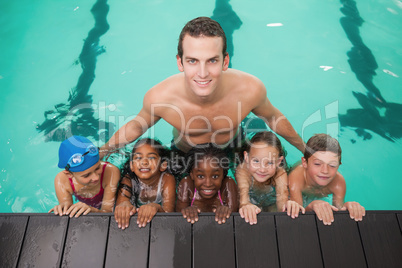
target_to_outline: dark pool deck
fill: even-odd
[[[324,226],[313,213],[308,213],[294,220],[283,213],[261,213],[258,218],[258,225],[249,226],[236,212],[231,216],[226,224],[218,225],[215,221],[212,213],[201,214],[198,222],[194,225],[188,224],[179,213],[158,214],[146,228],[139,228],[135,225],[136,217],[132,217],[130,227],[125,230],[118,229],[112,214],[94,214],[72,219],[46,214],[0,214],[0,267],[146,267],[239,267],[310,267],[398,267],[402,267],[402,211],[368,211],[363,221],[358,223],[350,219],[348,214],[342,212],[336,213],[334,223],[330,226]]]

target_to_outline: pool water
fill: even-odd
[[[351,0],[263,1],[218,0],[214,1],[157,0],[141,1],[131,0],[109,1],[60,1],[48,0],[36,1],[20,0],[16,1],[0,1],[0,106],[2,133],[0,137],[0,212],[46,212],[57,203],[53,181],[59,170],[57,166],[57,154],[60,141],[69,135],[84,135],[101,145],[120,127],[131,119],[139,112],[145,92],[156,83],[178,72],[175,58],[179,32],[186,22],[198,16],[209,16],[219,21],[227,34],[232,67],[252,74],[260,78],[266,86],[269,100],[283,112],[305,141],[316,133],[327,133],[339,139],[343,152],[340,170],[347,182],[346,201],[358,201],[368,209],[402,209],[402,203],[399,199],[402,187],[398,169],[401,161],[402,115],[402,2],[398,0],[375,0],[355,1]],[[171,138],[171,128],[166,122],[159,122],[145,136],[156,136],[168,145]],[[300,160],[301,154],[285,141],[289,164]],[[117,156],[113,161],[120,163]]]

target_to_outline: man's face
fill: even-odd
[[[337,154],[329,151],[318,151],[311,156],[307,161],[303,156],[302,160],[302,164],[306,171],[307,179],[312,180],[316,185],[321,186],[327,186],[335,177],[340,164],[339,162],[339,158]]]
[[[188,88],[198,97],[207,97],[212,95],[218,86],[221,73],[228,69],[229,61],[229,55],[223,57],[222,51],[223,47],[223,41],[221,37],[193,37],[186,35],[183,40],[183,55],[181,59],[178,55],[177,58],[177,62],[179,70],[184,73],[186,86]]]

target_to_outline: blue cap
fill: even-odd
[[[87,147],[94,144],[88,139],[84,137],[80,136],[73,136],[62,142],[59,148],[59,160],[58,167],[64,169],[67,165],[69,160],[73,155],[78,153],[83,155],[87,151]],[[89,168],[98,163],[99,159],[99,151],[95,155],[85,154],[83,163],[77,166],[71,167],[70,166],[69,171],[74,172],[78,172],[83,171]]]

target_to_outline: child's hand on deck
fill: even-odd
[[[338,211],[339,209],[334,206],[331,205],[327,202],[320,200],[316,200],[312,202],[307,206],[311,206],[313,210],[316,214],[319,220],[323,221],[324,225],[331,225],[331,224],[334,220],[333,211]]]
[[[202,212],[195,206],[191,206],[186,208],[185,208],[181,210],[182,213],[184,218],[186,218],[189,223],[190,221],[193,225],[197,220],[198,222],[198,213]]]
[[[91,213],[91,206],[88,205],[82,202],[78,202],[70,206],[68,210],[66,211],[66,215],[69,215],[70,219],[71,218],[75,216],[76,218],[80,216],[81,214],[83,215],[87,215],[90,211]]]
[[[150,204],[143,205],[139,208],[137,208],[137,212],[138,214],[137,219],[137,223],[140,228],[146,226],[146,224],[150,222],[157,212],[160,205],[158,204],[152,203],[148,203]]]
[[[241,218],[244,218],[246,222],[248,222],[250,225],[257,224],[257,213],[258,215],[261,211],[261,209],[255,205],[250,203],[247,204],[242,206],[239,210],[239,211]]]
[[[363,216],[365,216],[365,208],[362,206],[357,202],[346,202],[340,210],[344,211],[348,210],[350,214],[350,218],[355,220],[356,221],[362,221]]]
[[[300,211],[303,213],[301,214],[305,214],[305,208],[296,202],[297,201],[288,200],[284,205],[282,209],[282,213],[283,212],[287,211],[287,215],[292,217],[293,219],[297,217],[298,217]]]
[[[221,205],[216,208],[213,209],[213,212],[215,212],[215,221],[219,222],[217,223],[220,224],[225,223],[227,218],[229,218],[232,211],[228,206],[221,206]]]
[[[124,229],[123,230],[129,226],[130,218],[130,217],[136,213],[136,208],[128,201],[126,201],[121,203],[115,207],[114,215],[115,219],[118,224],[118,228]]]
[[[60,205],[56,205],[55,207],[48,211],[48,213],[54,212],[55,215],[57,215],[61,216],[66,215],[66,211],[67,211],[71,204],[58,204]]]

